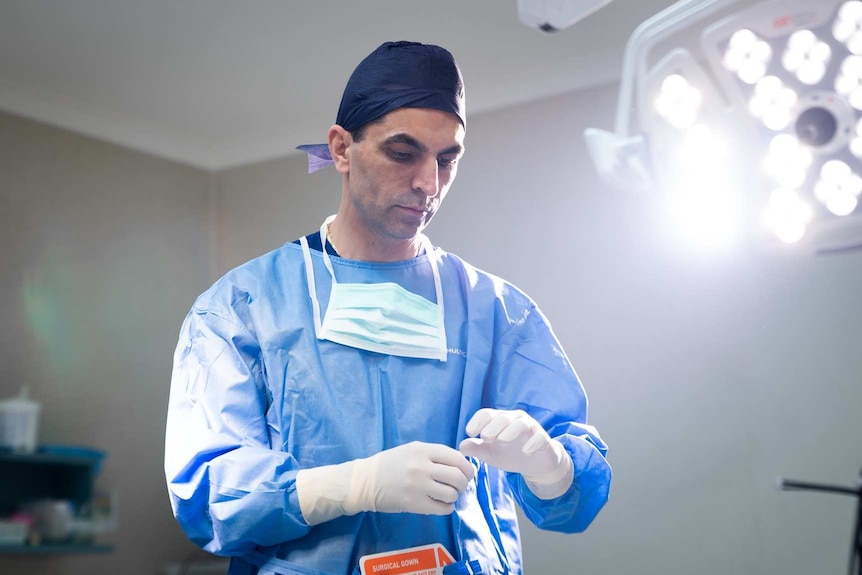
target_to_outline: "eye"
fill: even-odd
[[[402,151],[394,149],[389,149],[388,152],[389,157],[396,162],[405,163],[409,162],[413,160],[415,156],[413,152],[407,151]]]
[[[452,169],[456,167],[458,161],[458,157],[442,157],[438,159],[438,164],[441,168],[448,169]]]

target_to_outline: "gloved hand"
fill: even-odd
[[[454,512],[454,503],[473,477],[474,469],[471,463],[459,452],[445,445],[417,442],[413,442],[386,450],[368,458],[355,460],[341,464],[301,470],[297,475],[296,487],[302,513],[308,525],[315,525],[343,515],[352,515],[365,511],[394,513],[403,512],[430,515],[446,515]]]
[[[521,474],[532,492],[539,498],[550,499],[560,496],[568,490],[574,478],[574,472],[572,460],[560,442],[550,437],[537,421],[523,410],[500,410],[484,408],[476,412],[466,426],[466,432],[469,437],[461,442],[459,449],[465,455],[477,458],[492,466],[502,470]]]

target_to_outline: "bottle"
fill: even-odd
[[[8,449],[19,452],[31,453],[36,450],[38,435],[38,423],[40,408],[40,404],[29,399],[28,387],[24,385],[17,396],[0,402],[0,449]]]

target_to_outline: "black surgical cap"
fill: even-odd
[[[442,47],[414,42],[400,41],[383,43],[358,64],[347,82],[335,122],[347,131],[352,132],[394,110],[401,108],[431,108],[455,114],[466,128],[465,94],[462,76],[452,54]],[[331,164],[328,146],[324,144],[298,146],[309,155],[309,173]]]
[[[359,63],[347,83],[338,112],[336,123],[351,132],[397,108],[430,108],[452,113],[458,116],[462,124],[466,126],[466,118],[463,79],[451,53],[442,47],[412,42],[385,42]]]

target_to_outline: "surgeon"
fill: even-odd
[[[306,146],[311,170],[331,165],[343,176],[338,213],[324,219],[318,230],[232,270],[196,299],[182,326],[175,355],[167,422],[165,471],[173,513],[189,538],[208,552],[232,557],[229,574],[386,575],[406,549],[432,548],[447,573],[523,574],[516,506],[540,529],[569,533],[584,531],[607,501],[611,477],[604,441],[588,422],[585,391],[548,322],[532,300],[514,286],[433,245],[424,232],[452,185],[464,152],[466,122],[463,78],[450,52],[440,47],[410,42],[386,42],[361,61],[349,79],[326,144]]]

